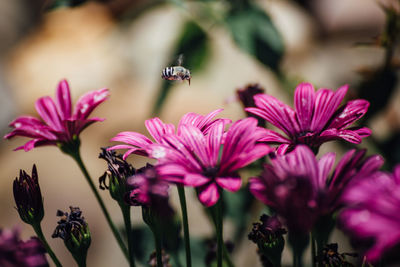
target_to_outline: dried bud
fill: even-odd
[[[40,188],[38,182],[38,177],[37,170],[35,165],[33,165],[32,172],[32,176],[29,176],[24,170],[20,170],[19,178],[14,179],[13,188],[14,198],[20,218],[26,223],[31,225],[40,223],[44,216],[43,201]]]
[[[172,267],[172,266],[169,261],[170,260],[170,256],[163,250],[162,251],[162,267]],[[155,251],[151,253],[148,263],[150,267],[157,267],[157,262],[156,253]]]
[[[339,253],[338,250],[338,244],[336,243],[331,243],[333,244],[328,244],[324,247],[322,251],[317,257],[317,262],[318,266],[325,267],[353,267],[354,265],[347,261],[346,260],[346,256],[356,257],[359,256],[355,253]]]
[[[70,213],[64,212],[60,210],[57,211],[57,216],[61,217],[55,230],[52,236],[54,238],[59,237],[64,240],[64,243],[75,259],[77,261],[78,265],[86,261],[87,252],[91,242],[91,237],[88,225],[84,219],[84,217],[81,217],[82,213],[78,207],[74,207],[70,206]]]
[[[106,148],[102,148],[102,152],[100,153],[99,157],[107,161],[108,165],[108,169],[99,179],[99,186],[101,190],[109,189],[111,197],[120,203],[124,203],[124,198],[127,192],[126,179],[136,173],[136,171],[131,164],[122,159],[122,155],[118,154],[114,151],[107,151]],[[106,181],[108,177],[108,186]]]
[[[236,93],[238,98],[242,104],[244,108],[251,107],[256,107],[253,97],[258,94],[261,94],[265,92],[264,88],[263,88],[258,84],[249,84],[243,88],[237,89]],[[258,121],[258,126],[263,127],[265,127],[265,119],[262,118],[256,115],[246,112],[247,116],[256,118]]]
[[[249,233],[248,238],[257,244],[261,258],[266,257],[274,266],[278,266],[281,260],[281,256],[285,243],[283,236],[287,231],[283,227],[281,223],[276,216],[270,216],[263,214],[260,218],[261,223],[253,223],[253,227],[251,232]]]

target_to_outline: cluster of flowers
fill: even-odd
[[[130,237],[130,227],[129,206],[143,206],[143,218],[157,237],[160,230],[159,217],[167,217],[172,211],[168,204],[168,187],[176,184],[180,193],[187,254],[187,266],[190,266],[190,249],[183,187],[195,187],[199,201],[210,209],[216,228],[217,242],[217,264],[222,267],[222,257],[230,265],[227,255],[223,254],[221,203],[224,189],[235,193],[243,186],[239,170],[258,160],[263,162],[268,158],[268,163],[262,164],[262,173],[257,177],[249,178],[249,191],[273,211],[273,217],[262,216],[262,224],[254,224],[250,239],[256,243],[262,256],[274,266],[280,265],[280,255],[284,245],[282,236],[287,230],[294,255],[294,266],[301,266],[303,251],[308,244],[309,234],[314,233],[311,242],[316,242],[315,260],[323,256],[324,251],[335,251],[335,262],[343,258],[332,244],[328,244],[329,235],[337,218],[341,229],[350,233],[353,238],[368,245],[364,253],[368,261],[375,262],[400,243],[400,166],[391,173],[382,172],[383,159],[378,155],[366,156],[366,150],[350,150],[335,164],[336,154],[330,153],[317,157],[320,146],[327,141],[343,140],[357,145],[372,132],[369,128],[351,126],[366,113],[369,105],[368,101],[357,99],[341,104],[348,89],[346,85],[335,91],[324,89],[315,90],[310,83],[302,83],[296,88],[294,98],[294,109],[262,91],[260,87],[252,85],[237,92],[249,117],[234,122],[226,118],[215,118],[223,110],[219,109],[204,116],[190,112],[183,116],[176,127],[157,118],[146,120],[145,125],[153,140],[138,132],[121,132],[110,140],[122,143],[102,150],[100,157],[107,161],[108,169],[100,179],[100,188],[109,190],[111,196],[120,206],[127,224],[128,244],[127,254],[132,267],[134,262]],[[108,97],[108,89],[90,92],[80,98],[72,114],[70,91],[66,81],[61,81],[58,87],[55,100],[45,96],[37,101],[36,108],[42,120],[28,116],[19,117],[9,125],[15,129],[4,138],[19,136],[31,138],[25,145],[17,148],[28,151],[41,145],[56,145],[75,159],[87,177],[79,152],[79,133],[93,122],[103,120],[98,118],[87,119],[91,112]],[[17,208],[23,220],[35,227],[43,217],[43,211],[34,203],[41,202],[41,196],[37,181],[37,175],[35,167],[31,178],[21,171],[21,177],[14,182],[14,189]],[[155,166],[149,165],[137,170],[125,161],[131,153],[157,160]],[[75,219],[79,228],[68,227],[79,236],[88,235],[86,222]],[[280,129],[284,134],[265,128],[267,122]],[[157,251],[156,265],[162,267],[161,251]],[[114,152],[119,149],[127,150],[122,157]],[[71,214],[78,213],[80,219],[80,211],[71,208]],[[101,201],[96,189],[92,188],[101,205]]]

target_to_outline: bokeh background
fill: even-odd
[[[0,132],[2,136],[9,131],[8,123],[17,116],[23,114],[37,115],[33,104],[38,97],[46,95],[53,96],[58,82],[65,78],[69,81],[74,102],[84,92],[105,87],[110,89],[111,97],[97,109],[93,115],[106,118],[104,122],[94,124],[82,133],[82,156],[94,181],[103,174],[107,164],[98,158],[100,147],[112,145],[108,140],[120,131],[136,131],[145,133],[144,120],[156,115],[167,122],[176,123],[183,114],[190,112],[205,114],[217,108],[225,108],[221,116],[235,120],[246,116],[235,96],[236,90],[250,83],[257,83],[269,93],[292,105],[292,94],[298,82],[309,81],[316,87],[336,88],[344,84],[351,85],[347,98],[367,98],[371,103],[370,111],[362,123],[372,128],[373,136],[366,139],[361,146],[369,148],[369,153],[382,153],[386,160],[385,168],[391,169],[400,159],[400,110],[398,42],[400,38],[400,1],[356,0],[275,0],[253,1],[237,0],[225,1],[203,0],[194,1],[172,0],[104,0],[100,1],[68,0],[15,0],[0,2]],[[42,147],[26,153],[11,151],[26,140],[0,141],[0,228],[20,227],[24,240],[33,234],[31,228],[20,221],[13,202],[12,183],[20,169],[30,170],[34,162],[38,168],[46,213],[43,223],[45,235],[65,266],[74,266],[74,262],[60,239],[54,240],[50,237],[56,225],[56,209],[66,210],[71,205],[80,207],[89,224],[93,236],[88,258],[88,266],[127,266],[95,200],[78,168],[70,157],[63,154],[55,147]],[[190,231],[195,236],[211,236],[213,231],[192,191],[188,190]],[[161,79],[162,68],[175,64],[179,54],[184,54],[183,65],[192,71],[191,86],[184,82],[166,82]],[[236,266],[259,266],[254,244],[245,239],[236,244],[234,259]],[[123,222],[118,206],[110,198],[108,192],[101,192],[114,219],[121,226]],[[334,151],[340,153],[349,148],[337,143],[323,146],[321,152]],[[251,208],[246,217],[255,222],[262,208],[256,205]],[[144,157],[131,157],[130,162],[138,168],[145,164]],[[233,223],[227,219],[225,239],[232,237]],[[135,225],[141,225],[140,210],[134,208],[133,214]],[[171,203],[178,208],[176,192],[171,188]],[[332,241],[343,240],[343,234],[336,232]],[[347,243],[342,250],[352,250]],[[249,222],[246,231],[252,227]]]

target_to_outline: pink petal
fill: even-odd
[[[155,140],[159,143],[161,142],[161,139],[163,135],[168,134],[174,134],[175,130],[173,125],[171,124],[166,124],[162,122],[162,120],[156,117],[157,118],[150,119],[145,121],[145,125],[148,131],[154,139]]]
[[[24,149],[25,152],[27,152],[31,150],[36,147],[48,145],[56,145],[56,142],[54,141],[45,140],[41,139],[33,139],[29,141],[22,146],[16,148],[15,151],[17,150]]]
[[[319,89],[316,93],[316,98],[315,102],[314,115],[311,124],[311,130],[315,132],[320,132],[326,125],[326,124],[331,118],[334,113],[339,106],[345,95],[348,89],[348,85],[346,85],[339,88],[335,93],[331,90],[327,89]]]
[[[38,113],[47,124],[48,125],[56,131],[62,132],[63,130],[62,124],[55,104],[53,100],[49,97],[42,97],[37,100],[35,104],[35,107]]]
[[[300,127],[301,131],[306,131],[310,129],[311,123],[315,102],[315,91],[313,86],[309,83],[302,83],[298,85],[295,92],[294,101],[296,112]]]
[[[229,169],[225,169],[225,171],[229,173],[235,171],[248,165],[258,159],[274,151],[274,150],[267,145],[261,144],[257,144],[247,153],[242,154],[236,161],[234,164],[229,167]]]
[[[319,172],[318,179],[319,188],[325,188],[325,187],[327,184],[327,180],[329,173],[331,170],[335,161],[335,153],[331,152],[329,153],[327,153],[323,156],[321,158],[318,162],[318,168]]]
[[[214,124],[209,133],[206,137],[207,145],[207,152],[210,158],[210,165],[216,166],[217,164],[218,159],[222,141],[224,132],[224,122],[221,121]]]
[[[150,139],[143,135],[139,133],[133,132],[121,132],[116,135],[116,136],[109,140],[112,141],[116,141],[126,143],[135,146],[140,147],[144,147],[148,145],[153,143]]]
[[[239,190],[242,184],[242,181],[240,177],[217,177],[215,180],[218,185],[223,188],[229,191],[234,192],[235,192]]]
[[[194,173],[187,173],[184,178],[184,184],[190,186],[196,187],[201,186],[211,181],[210,180],[210,179],[200,174]]]
[[[74,112],[72,118],[75,119],[86,119],[96,107],[107,99],[109,95],[109,93],[108,89],[101,89],[99,90],[91,91],[85,94],[79,98],[75,106]]]
[[[257,177],[252,177],[254,178],[250,178],[249,183],[249,189],[250,191],[254,196],[265,204],[268,205],[272,204],[271,200],[270,202],[267,196],[265,184],[261,181],[261,179]]]
[[[62,80],[58,85],[56,93],[56,105],[62,121],[70,118],[71,116],[71,111],[72,107],[71,106],[71,102],[70,89],[67,81],[66,80]]]
[[[200,189],[199,190],[199,194],[198,196],[201,203],[208,207],[212,206],[217,203],[218,200],[220,195],[218,191],[218,188],[216,184],[214,183],[210,183],[209,185],[204,188]]]
[[[290,143],[290,140],[284,137],[278,133],[272,130],[266,129],[265,130],[265,134],[262,138],[257,141],[261,142],[274,143],[281,144],[281,143],[285,144],[286,143]]]
[[[365,100],[360,99],[356,99],[358,100],[349,101],[337,114],[331,123],[328,128],[335,128],[340,129],[344,128],[348,126],[357,120],[364,116],[367,111],[369,106],[369,102]]]
[[[181,130],[181,138],[183,139],[187,146],[191,148],[197,157],[197,158],[200,162],[202,166],[206,167],[208,166],[212,166],[210,160],[209,154],[207,152],[206,148],[207,144],[206,143],[206,139],[201,131],[196,127],[189,125],[182,125]]]

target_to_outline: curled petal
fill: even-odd
[[[359,99],[351,101],[350,101],[343,107],[337,111],[335,117],[331,123],[328,128],[334,128],[341,129],[346,127],[359,119],[364,116],[367,111],[369,106],[369,102],[365,100]]]
[[[109,95],[109,93],[108,89],[101,89],[99,90],[91,91],[85,94],[79,98],[76,104],[72,118],[75,119],[86,119],[96,107],[107,99]]]
[[[218,200],[220,196],[217,185],[215,183],[211,183],[209,184],[199,188],[199,195],[198,195],[200,202],[204,205],[208,207],[212,206],[217,203]]]
[[[229,191],[234,192],[238,191],[240,189],[242,182],[241,178],[239,177],[217,177],[216,180],[215,180],[218,185],[219,186]]]

